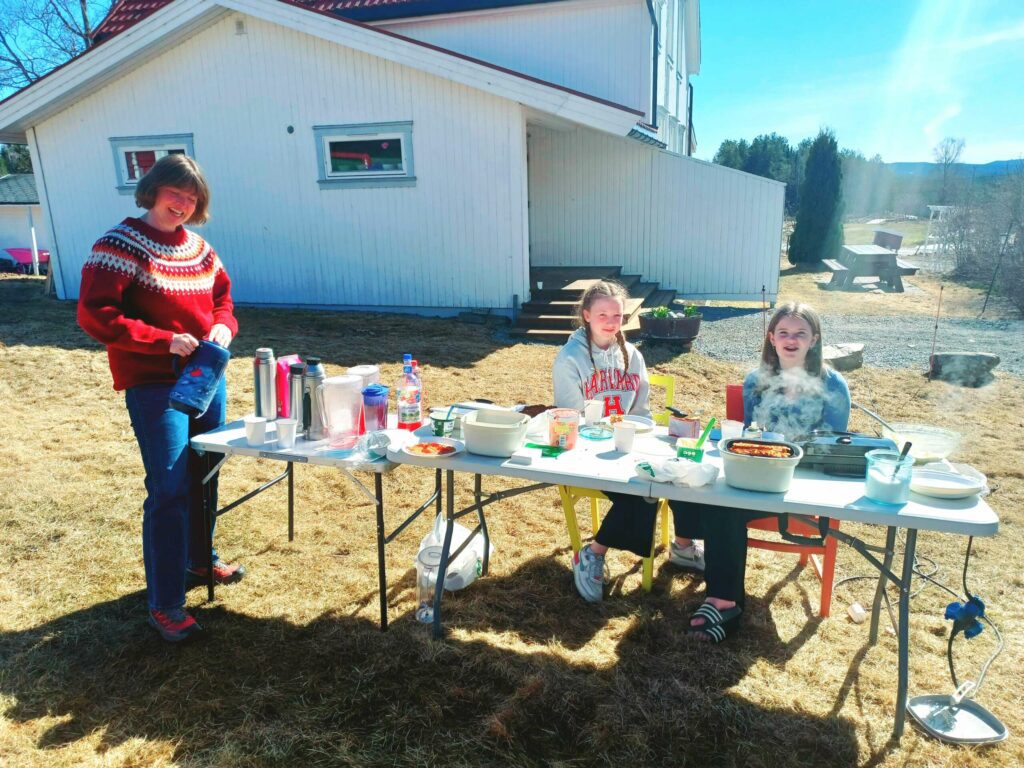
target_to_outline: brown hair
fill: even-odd
[[[135,200],[137,205],[148,210],[155,205],[158,189],[166,186],[193,191],[197,198],[195,210],[186,223],[191,224],[204,224],[209,218],[208,212],[210,197],[209,189],[201,168],[193,159],[183,154],[169,154],[159,159],[138,183],[135,192]]]
[[[763,344],[761,358],[763,365],[770,368],[777,374],[780,370],[780,363],[777,352],[770,341],[769,334],[773,333],[780,321],[786,317],[795,317],[806,321],[817,340],[808,351],[804,364],[805,371],[814,376],[822,376],[824,372],[823,367],[823,348],[820,318],[816,311],[808,305],[797,302],[788,302],[778,308],[769,323]]]
[[[588,354],[592,365],[596,372],[597,367],[593,358],[590,328],[584,318],[584,311],[589,311],[596,299],[607,298],[617,299],[622,303],[624,311],[628,293],[624,286],[616,281],[603,280],[595,283],[585,290],[577,306],[576,315],[577,325],[585,330]],[[621,329],[616,333],[615,339],[622,354],[624,365],[624,371],[628,371],[629,359],[624,335]]]

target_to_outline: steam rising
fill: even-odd
[[[788,369],[775,373],[770,369],[762,367],[755,372],[754,394],[759,400],[749,417],[763,429],[784,434],[788,440],[802,440],[815,430],[830,430],[834,428],[825,419],[827,405],[832,410],[848,407],[841,396],[826,389],[824,379],[810,374],[802,368]]]

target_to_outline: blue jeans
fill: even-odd
[[[205,531],[203,521],[201,460],[189,447],[190,438],[224,425],[226,405],[226,388],[224,380],[206,413],[196,420],[168,406],[171,384],[140,385],[126,390],[125,400],[143,460],[147,495],[143,505],[143,550],[149,609],[164,610],[183,607],[185,600],[185,578],[191,555],[198,564],[204,563],[209,532]],[[209,485],[216,510],[216,476]]]

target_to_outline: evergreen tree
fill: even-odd
[[[795,227],[790,239],[788,257],[791,264],[813,264],[825,258],[835,258],[843,242],[841,222],[843,209],[841,190],[842,170],[835,134],[829,129],[822,129],[811,146],[808,154],[803,183],[800,192],[800,207],[797,213]]]
[[[738,141],[732,140],[727,140],[723,141],[713,159],[713,163],[740,170],[743,169],[746,163],[749,150],[749,146],[745,138]]]

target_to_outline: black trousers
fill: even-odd
[[[706,565],[705,578],[707,596],[734,601],[743,606],[745,602],[745,576],[747,552],[747,524],[750,520],[773,516],[769,513],[703,504],[680,502],[671,502],[676,536],[704,540]],[[605,493],[613,503],[594,538],[598,543],[610,547],[630,551],[645,558],[650,554],[656,520],[657,505],[636,496],[614,493]]]

